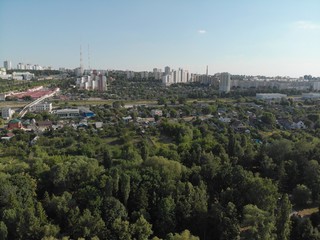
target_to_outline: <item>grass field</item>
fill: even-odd
[[[300,217],[305,217],[310,216],[310,215],[319,211],[319,208],[317,207],[312,208],[304,209],[297,211],[297,215],[302,216]]]
[[[88,99],[84,100],[64,100],[54,101],[53,104],[54,107],[59,106],[65,106],[67,102],[68,107],[69,106],[81,106],[98,105],[102,105],[106,104],[110,105],[117,100],[113,100],[95,99]],[[126,105],[133,105],[152,104],[157,104],[157,101],[151,100],[144,100],[130,101],[126,101],[120,100]]]
[[[23,107],[29,103],[31,102],[27,102],[13,101],[3,101],[1,102],[0,103],[0,108],[7,107],[15,108],[19,108]]]

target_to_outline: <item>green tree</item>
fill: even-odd
[[[320,167],[319,163],[315,160],[310,160],[312,161],[308,161],[304,169],[304,178],[306,185],[312,192],[312,196],[313,200],[317,200],[319,198],[320,192]]]
[[[192,235],[189,230],[185,230],[179,234],[177,233],[173,234],[169,234],[166,239],[167,240],[201,240],[197,237]]]
[[[130,176],[126,175],[128,174],[125,174],[125,173],[121,175],[120,184],[120,188],[121,198],[123,202],[123,203],[126,207],[128,199],[129,198],[130,190]]]
[[[292,207],[289,199],[287,194],[283,194],[279,202],[278,211],[276,218],[276,227],[277,239],[280,240],[289,240],[290,236],[291,224],[290,216],[292,209]]]
[[[163,236],[168,232],[174,232],[176,223],[175,214],[175,203],[172,197],[166,197],[162,199],[161,199],[158,205],[157,211],[156,220],[154,224],[155,231],[158,235]]]
[[[271,240],[275,239],[275,236],[273,235],[274,227],[274,221],[271,215],[266,211],[261,210],[257,206],[249,204],[244,207],[243,212],[243,226],[247,228],[246,231],[242,232],[245,239],[266,240],[266,239]]]
[[[133,239],[140,240],[148,240],[150,236],[153,232],[152,229],[152,225],[141,215],[134,224],[131,225],[131,231]]]
[[[114,239],[125,240],[132,240],[130,225],[129,221],[123,220],[120,218],[116,218],[112,225],[112,231],[110,235],[113,236]]]
[[[4,222],[2,221],[0,221],[0,240],[4,240],[7,239],[8,233],[7,227],[6,226]]]
[[[311,196],[312,194],[309,188],[306,186],[302,184],[298,184],[295,189],[294,189],[292,194],[293,198],[293,201],[297,206],[302,207],[307,206],[311,201]]]
[[[105,226],[105,225],[104,221],[97,215],[92,215],[92,214],[89,209],[85,209],[82,214],[74,225],[73,236],[76,238],[83,237],[87,238],[91,238],[97,236],[101,238],[103,237],[103,230]]]
[[[269,112],[264,112],[261,117],[261,121],[264,123],[272,126],[275,125],[276,121],[276,119],[274,115],[275,114],[273,114]]]
[[[162,97],[158,99],[158,105],[165,105],[167,102],[166,98]]]

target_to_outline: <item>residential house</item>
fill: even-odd
[[[10,120],[8,124],[8,128],[6,129],[10,130],[17,129],[22,129],[23,127],[21,121],[18,119],[13,119],[11,120]]]

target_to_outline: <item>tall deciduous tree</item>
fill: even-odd
[[[247,230],[243,232],[243,237],[244,235],[245,239],[266,240],[266,239],[271,240],[275,239],[275,237],[273,233],[274,229],[274,221],[272,216],[266,211],[259,209],[257,206],[249,204],[244,207],[243,212],[243,225],[246,229]]]
[[[279,202],[278,211],[276,218],[276,226],[277,240],[289,240],[291,227],[291,223],[290,216],[292,209],[292,207],[289,199],[287,194],[284,194],[281,198]]]

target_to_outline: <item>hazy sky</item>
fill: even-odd
[[[173,68],[181,67],[192,72],[204,73],[207,64],[211,73],[227,71],[233,74],[264,75],[273,76],[278,75],[299,76],[309,74],[320,77],[320,0],[145,0],[0,0],[0,61],[7,59],[11,60],[14,66],[20,62],[52,66],[56,68],[63,67],[74,68],[79,66],[79,49],[82,44],[84,66],[88,67],[88,43],[90,48],[91,67],[100,69],[151,70],[155,67],[162,68],[167,65]]]

